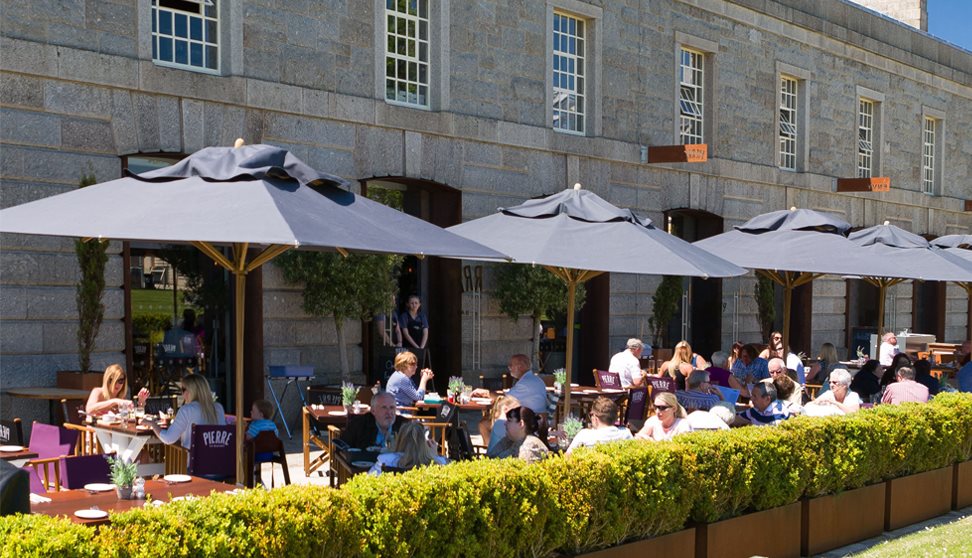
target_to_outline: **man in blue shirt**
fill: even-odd
[[[546,415],[547,411],[547,393],[546,386],[541,378],[532,372],[530,358],[523,354],[515,354],[509,358],[508,367],[510,375],[517,380],[516,384],[505,394],[514,397],[520,402],[521,406],[529,408],[538,415]],[[500,418],[493,423],[489,440],[490,447],[501,439],[505,432],[505,418]],[[472,392],[473,397],[488,397],[492,395],[488,390],[480,388]],[[481,428],[484,436],[488,433]],[[489,426],[487,421],[485,427]]]
[[[972,392],[972,360],[970,360],[970,352],[972,352],[972,341],[965,341],[959,350],[959,354],[956,354],[956,360],[961,366],[957,376],[959,391],[966,392]]]

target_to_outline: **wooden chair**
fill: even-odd
[[[487,377],[483,375],[480,375],[480,387],[492,391],[498,391],[502,389],[509,389],[511,386],[510,376],[504,372],[500,377]]]
[[[188,450],[180,445],[176,444],[163,444],[164,450],[164,474],[186,474],[189,454]]]
[[[662,392],[666,392],[675,393],[677,386],[676,382],[673,378],[666,376],[659,377],[657,376],[646,376],[646,382],[651,388],[652,397],[655,393]]]
[[[62,399],[60,400],[61,410],[65,424],[70,424],[79,425],[83,424],[83,418],[81,414],[85,407],[86,403],[84,400],[73,400]]]
[[[367,386],[362,386],[358,391],[355,399],[365,405],[370,405],[371,401],[374,394],[371,387]]]
[[[0,420],[0,444],[5,445],[18,445],[22,446],[26,445],[23,430],[21,418],[15,418],[12,420]]]
[[[447,457],[449,453],[448,450],[447,438],[448,430],[451,428],[452,424],[448,422],[420,421],[428,428],[430,439],[438,443],[438,451],[440,455]]]
[[[103,454],[104,451],[94,429],[85,425],[79,425],[68,423],[64,423],[63,427],[68,430],[77,431],[79,436],[75,449],[73,454],[79,456],[96,455]]]
[[[341,437],[342,431],[339,427],[332,425],[328,425],[327,428],[328,435],[327,440],[327,456],[325,460],[328,462],[328,474],[331,486],[336,488],[338,481],[337,473],[334,469],[333,464],[334,462],[332,457],[335,450],[334,441]]]
[[[78,439],[78,432],[64,428],[34,421],[32,425],[31,439],[29,445],[30,452],[38,454],[36,459],[57,458],[74,454]]]
[[[31,459],[25,463],[23,468],[27,469],[32,476],[31,481],[31,493],[42,494],[52,490],[57,491],[61,491],[60,457],[48,457]],[[36,482],[40,483],[39,487]]]
[[[254,438],[246,442],[247,449],[246,456],[248,462],[247,469],[248,473],[247,486],[256,486],[256,480],[262,481],[262,464],[271,463],[271,488],[275,487],[275,478],[273,474],[273,463],[281,464],[285,485],[291,484],[286,457],[286,453],[283,443],[273,432],[266,431],[260,433]]]
[[[808,397],[810,401],[815,400],[819,392],[823,385],[817,384],[806,384],[804,387],[804,392],[806,397]]]
[[[620,374],[618,373],[602,370],[594,369],[593,372],[596,387],[600,389],[608,388],[609,389],[620,389],[621,387]]]

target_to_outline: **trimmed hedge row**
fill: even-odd
[[[708,522],[791,503],[802,497],[828,494],[972,459],[972,394],[940,394],[932,403],[883,406],[847,417],[795,418],[776,428],[746,428],[723,432],[695,433],[667,443],[623,442],[584,450],[568,458],[556,457],[529,467],[516,460],[468,462],[379,477],[357,476],[342,491],[316,486],[292,486],[270,491],[254,490],[238,495],[218,495],[113,515],[111,524],[97,530],[40,515],[0,517],[0,557],[27,556],[371,556],[548,556],[556,552],[577,553],[677,531],[691,521]]]

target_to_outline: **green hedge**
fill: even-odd
[[[624,442],[580,450],[569,458],[554,457],[530,467],[517,460],[468,462],[379,477],[357,476],[342,491],[316,486],[292,486],[270,491],[252,490],[236,496],[219,495],[112,515],[112,523],[97,530],[40,515],[0,517],[0,557],[43,556],[115,557],[136,556],[481,556],[490,558],[578,553],[680,530],[690,521],[708,522],[795,502],[802,497],[836,493],[891,478],[929,470],[972,458],[972,394],[940,394],[931,403],[882,406],[846,417],[795,418],[775,428],[747,428],[687,435],[668,443]]]

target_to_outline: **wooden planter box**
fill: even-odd
[[[57,371],[56,387],[64,389],[73,389],[90,391],[96,387],[101,387],[103,378],[103,372],[91,371],[83,373],[79,371]]]
[[[968,506],[972,506],[972,460],[963,462],[953,465],[953,482],[952,509],[957,510]]]
[[[799,501],[785,506],[728,519],[710,524],[703,524],[696,527],[696,558],[747,558],[754,555],[780,558],[800,556],[802,506]]]
[[[886,494],[885,530],[890,531],[948,513],[951,509],[953,493],[952,489],[954,466],[944,468],[890,480],[886,483]]]
[[[802,556],[810,556],[866,539],[880,535],[883,531],[886,494],[886,483],[881,483],[832,495],[802,500],[802,519],[801,552]]]
[[[689,528],[674,533],[637,541],[577,556],[584,558],[640,558],[644,556],[690,557],[695,555],[696,534],[694,528]]]

